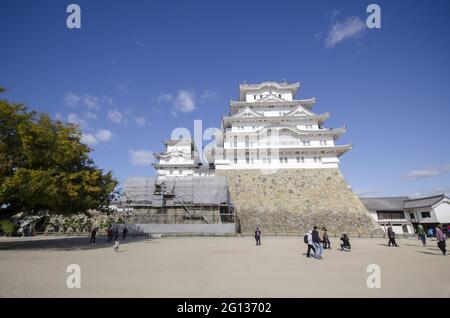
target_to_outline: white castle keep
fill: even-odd
[[[221,131],[216,133],[214,142],[205,147],[205,153],[208,163],[201,163],[196,146],[191,139],[165,141],[166,151],[155,156],[158,161],[154,166],[157,171],[157,177],[164,177],[214,175],[215,170],[262,169],[299,169],[339,168],[339,157],[351,148],[351,144],[343,145],[336,145],[336,140],[345,132],[346,128],[331,129],[323,127],[324,122],[330,117],[330,113],[316,114],[311,110],[316,102],[315,98],[302,100],[294,98],[301,83],[291,83],[263,82],[259,84],[239,84],[239,101],[230,101],[230,111],[228,116],[222,116]]]

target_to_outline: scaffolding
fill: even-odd
[[[152,177],[133,177],[127,178],[124,184],[124,195],[121,199],[119,205],[126,210],[130,211],[127,216],[127,223],[203,223],[207,224],[222,223],[234,223],[234,209],[230,199],[226,178],[221,176],[194,176],[190,177],[167,178],[163,180]]]

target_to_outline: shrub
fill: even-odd
[[[7,220],[4,220],[0,221],[0,232],[6,235],[7,236],[11,236],[16,234],[17,232],[18,227],[16,224],[11,222]]]

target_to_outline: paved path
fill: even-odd
[[[410,239],[399,240],[400,248],[386,247],[386,240],[376,239],[352,239],[352,252],[342,252],[335,249],[325,250],[325,260],[306,259],[305,246],[301,237],[262,237],[262,247],[255,247],[253,238],[243,237],[211,237],[165,238],[150,240],[127,240],[121,247],[120,253],[114,253],[112,246],[104,243],[105,239],[100,237],[101,243],[90,245],[87,238],[41,238],[0,238],[0,297],[7,297],[450,297],[450,256],[442,257],[434,242],[429,242],[429,247],[423,248],[419,241]],[[81,289],[67,289],[66,284],[66,266],[73,263],[81,265]],[[381,265],[381,289],[367,289],[366,280],[369,274],[366,270],[369,264]],[[334,239],[331,246],[335,248],[338,242]]]

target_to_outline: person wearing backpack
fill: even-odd
[[[307,244],[308,248],[306,256],[309,258],[310,258],[310,251],[312,250],[315,256],[315,249],[313,245],[312,236],[312,231],[310,230],[304,237],[304,243]]]

